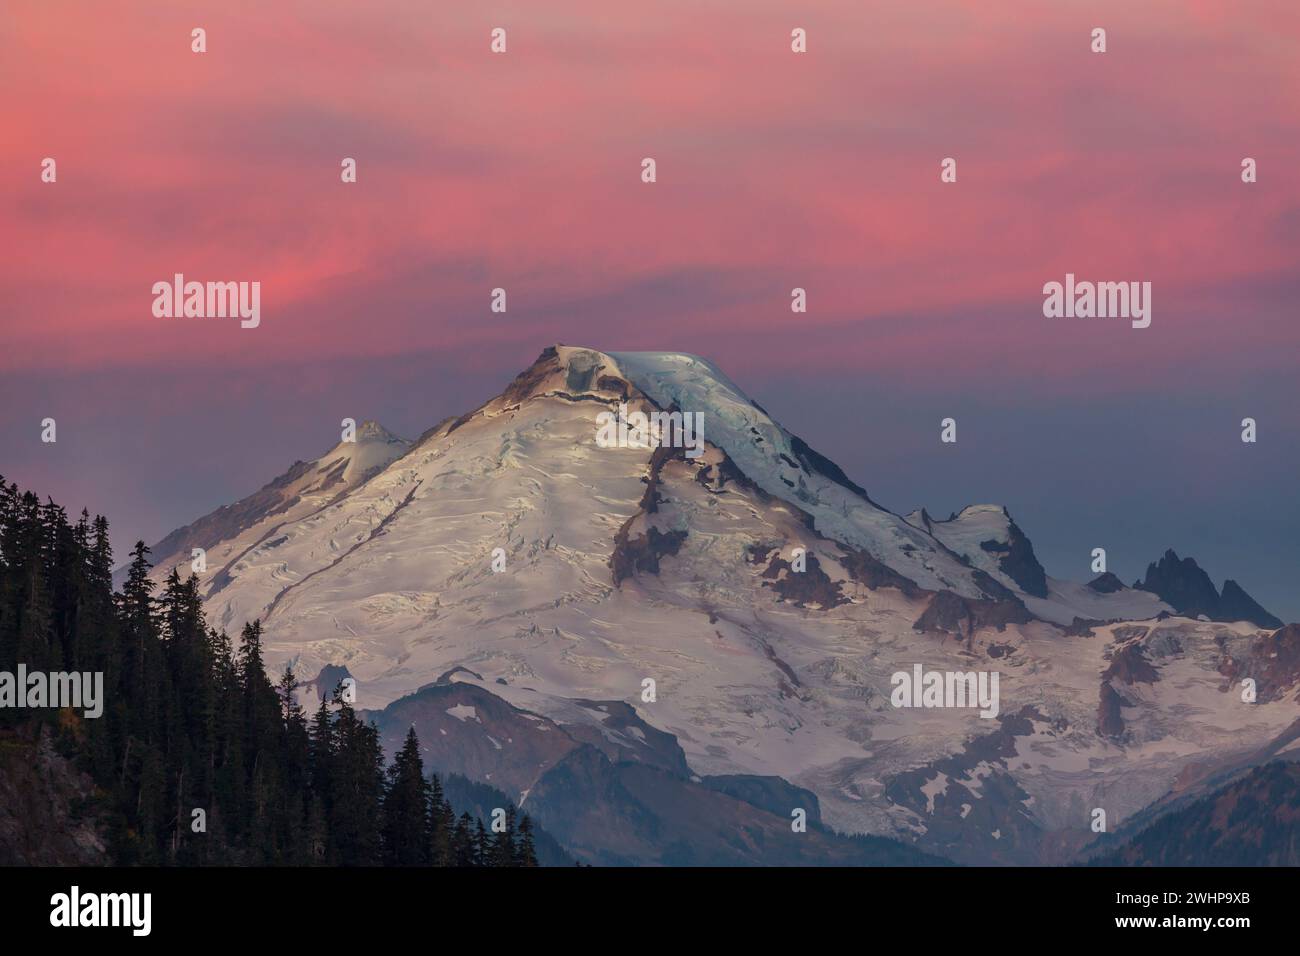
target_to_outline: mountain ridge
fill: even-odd
[[[1135,583],[1134,588],[1155,593],[1178,612],[1193,617],[1204,615],[1214,621],[1248,620],[1262,627],[1274,629],[1282,627],[1283,622],[1263,608],[1232,579],[1226,580],[1221,593],[1207,574],[1192,557],[1181,558],[1171,549],[1167,549],[1159,561],[1149,564],[1144,579]]]
[[[1294,722],[1300,667],[1268,664],[1277,647],[1247,621],[1223,624],[1181,617],[1154,592],[1052,579],[1003,505],[974,505],[939,523],[923,511],[903,518],[877,505],[835,465],[784,429],[710,362],[684,353],[610,353],[553,345],[493,398],[432,428],[367,479],[248,542],[200,583],[218,626],[263,618],[270,664],[355,675],[361,706],[376,713],[456,672],[511,708],[547,722],[577,743],[546,762],[601,792],[622,792],[632,778],[666,797],[652,813],[668,813],[673,800],[697,801],[691,778],[745,780],[744,793],[768,801],[811,792],[830,831],[883,836],[963,862],[1062,862],[1091,835],[1077,808],[1104,800],[1118,816],[1137,813],[1193,766],[1231,762]],[[991,725],[971,712],[891,707],[890,676],[919,662],[938,671],[998,670],[1003,714]],[[486,733],[478,722],[432,712],[426,718],[453,771],[480,775],[526,806],[539,780],[522,773],[502,779],[501,750],[523,746],[527,736]],[[621,409],[702,414],[702,453],[692,458],[679,447],[599,446],[596,416]],[[649,842],[619,843],[627,815],[653,811],[635,800],[592,811],[592,841],[553,816],[549,828],[583,859],[665,861]],[[671,741],[690,773],[660,763],[626,771],[610,740],[632,729]],[[1265,675],[1266,694],[1244,711],[1233,688],[1253,675]]]

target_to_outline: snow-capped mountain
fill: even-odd
[[[984,504],[969,506],[946,520],[936,521],[923,509],[910,513],[905,520],[930,533],[947,547],[1015,592],[1031,613],[1044,620],[1068,626],[1075,621],[1151,618],[1175,610],[1152,593],[1124,587],[1115,577],[1114,586],[1078,583],[1049,577],[1035,556],[1032,545],[1004,506]]]
[[[232,629],[260,616],[271,667],[292,660],[304,679],[340,667],[357,679],[359,703],[397,731],[415,722],[433,762],[474,775],[535,806],[550,832],[571,834],[570,850],[590,859],[644,859],[647,844],[593,845],[631,831],[601,816],[580,834],[561,819],[559,795],[585,784],[592,794],[626,792],[632,774],[669,807],[690,803],[749,821],[754,805],[788,823],[798,794],[815,794],[821,820],[840,832],[885,835],[961,861],[1041,862],[1063,860],[1092,839],[1093,809],[1105,808],[1111,830],[1168,794],[1274,750],[1298,716],[1296,630],[1180,618],[1157,594],[1108,581],[1078,584],[1049,577],[1005,508],[981,504],[938,522],[921,510],[903,518],[877,505],[833,464],[780,426],[709,361],[678,353],[610,353],[562,346],[547,349],[496,398],[407,445],[374,427],[373,457],[329,455],[294,469],[252,497],[171,534],[158,548],[160,576],[194,547],[206,547],[209,572],[201,578],[211,622]],[[997,673],[1000,699],[995,718],[965,707],[895,707],[893,675],[923,671]],[[703,439],[702,451],[597,442],[602,413],[617,413],[690,412]],[[449,689],[460,683],[503,703],[489,711]],[[1258,683],[1255,701],[1241,699],[1246,677]]]
[[[273,539],[278,528],[309,516],[357,487],[405,452],[411,443],[392,434],[376,422],[368,420],[356,429],[353,441],[342,441],[316,460],[295,462],[287,471],[251,495],[216,510],[169,534],[152,549],[156,576],[165,576],[176,566],[186,577],[190,572],[193,548],[203,548],[209,571],[204,578],[205,593],[210,595],[230,581],[224,572],[254,547]]]

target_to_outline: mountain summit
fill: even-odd
[[[1291,632],[1181,618],[1156,592],[1062,581],[1046,575],[1027,537],[1001,505],[975,505],[941,522],[920,511],[904,518],[878,505],[834,464],[780,425],[711,362],[685,353],[608,353],[562,345],[547,348],[496,397],[406,443],[363,425],[356,446],[295,467],[252,497],[167,537],[167,552],[187,559],[192,541],[210,542],[202,588],[212,622],[233,631],[252,618],[263,619],[269,667],[292,663],[303,679],[346,672],[356,679],[358,700],[394,740],[414,723],[434,765],[495,786],[531,809],[581,859],[606,862],[679,860],[685,843],[666,848],[655,827],[724,843],[728,827],[698,832],[675,808],[690,806],[751,829],[757,842],[788,832],[791,811],[814,805],[826,828],[893,837],[955,860],[1057,863],[1091,840],[1091,806],[1121,821],[1176,785],[1263,754],[1300,714]],[[964,706],[899,706],[892,690],[914,672],[999,676],[996,718]],[[671,441],[672,427],[640,441],[637,416],[669,424],[689,414],[701,442],[697,455]],[[1237,683],[1256,678],[1259,700],[1243,705]],[[617,441],[598,439],[613,419]]]
[[[1221,594],[1215,587],[1208,574],[1190,557],[1181,559],[1173,550],[1167,550],[1160,560],[1149,565],[1144,580],[1136,583],[1134,587],[1153,593],[1179,613],[1192,617],[1204,616],[1211,620],[1227,622],[1245,620],[1265,628],[1280,628],[1283,622],[1263,608],[1233,580],[1226,580]]]

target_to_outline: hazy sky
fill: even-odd
[[[495,394],[547,344],[691,351],[714,359],[763,406],[896,512],[926,505],[937,516],[978,500],[1007,504],[1053,575],[1086,579],[1091,548],[1107,547],[1112,569],[1131,582],[1168,546],[1197,558],[1217,582],[1232,576],[1274,613],[1300,621],[1300,4],[1278,2],[940,2],[717,0],[494,2],[98,2],[6,0],[0,21],[0,474],[67,504],[108,514],[119,552],[237,498],[337,441],[340,417],[375,418],[408,437]],[[1042,317],[1042,285],[1069,272],[1082,279],[1151,281],[1153,324]],[[262,322],[153,318],[151,285],[179,271],[191,279],[261,281]],[[957,418],[958,444],[939,444],[939,420]],[[789,312],[791,287],[808,289],[808,314]],[[489,52],[489,30],[507,28],[508,53]],[[490,313],[489,291],[507,288],[509,312]],[[1244,416],[1259,420],[1258,444],[1239,441]],[[341,158],[357,159],[358,183],[340,183]],[[39,442],[44,417],[58,419],[57,445]],[[939,182],[940,159],[957,159],[958,182]],[[808,54],[790,52],[792,28],[808,30]],[[1090,31],[1106,28],[1108,52],[1090,53]],[[657,159],[658,183],[639,181],[645,156]],[[1240,163],[1255,157],[1260,181],[1241,183]],[[191,53],[191,29],[207,29],[207,53]],[[57,159],[57,183],[40,182],[44,157]]]

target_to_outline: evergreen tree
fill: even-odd
[[[336,708],[333,731],[335,743],[334,760],[333,799],[329,824],[333,850],[341,865],[376,865],[382,861],[382,840],[379,820],[384,786],[383,759],[377,729],[361,721],[340,688],[334,695],[333,704]]]
[[[151,549],[138,540],[132,551],[132,559],[123,589],[118,601],[123,648],[123,677],[122,692],[129,705],[129,733],[143,745],[151,742],[159,722],[159,706],[161,679],[161,662],[159,658],[157,614],[153,594],[155,586],[149,575],[152,566],[147,559]]]
[[[475,837],[472,830],[473,822],[467,812],[461,814],[456,823],[451,839],[452,865],[458,867],[471,867],[476,865],[476,852]],[[481,821],[478,828],[481,832]]]
[[[472,866],[479,867],[491,865],[493,861],[491,853],[492,843],[484,827],[482,819],[478,818],[474,822],[474,828],[472,850]]]
[[[388,780],[383,807],[384,864],[394,866],[421,866],[430,864],[432,847],[429,825],[429,785],[424,776],[418,738],[414,729],[410,727],[403,746],[387,770]]]
[[[450,804],[445,798],[440,779],[436,773],[431,775],[429,791],[429,828],[432,866],[446,867],[456,865],[453,849],[453,835],[456,829],[456,817]]]
[[[281,769],[282,803],[280,810],[280,843],[284,847],[285,861],[300,865],[312,862],[309,813],[310,807],[310,741],[306,717],[297,697],[299,683],[290,665],[286,664],[277,688],[284,730],[281,739],[280,765]]]
[[[74,524],[54,501],[45,502],[0,478],[0,669],[13,672],[20,661],[31,671],[88,670],[104,674],[104,710],[101,718],[87,721],[72,711],[35,713],[15,708],[0,709],[0,724],[48,722],[58,727],[57,741],[95,780],[113,864],[271,864],[492,866],[536,865],[531,823],[525,815],[516,828],[514,807],[508,808],[506,833],[490,836],[469,813],[456,818],[436,773],[426,780],[414,727],[386,772],[377,728],[360,719],[339,688],[330,703],[324,696],[310,724],[297,698],[298,680],[288,666],[274,687],[266,674],[261,622],[246,623],[237,652],[226,633],[206,626],[198,578],[172,569],[158,592],[144,542],[135,543],[120,595],[112,592],[113,559],[107,520],[83,511]],[[193,829],[194,810],[204,810],[205,828]]]
[[[538,867],[538,862],[535,849],[532,824],[529,816],[524,813],[519,825],[519,837],[514,865],[525,867]]]
[[[503,831],[494,835],[487,853],[487,865],[499,867],[508,867],[516,865],[515,825],[516,821],[516,813],[514,805],[510,804],[505,809],[505,827]]]

